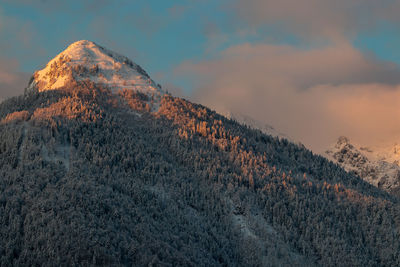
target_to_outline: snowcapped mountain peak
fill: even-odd
[[[325,152],[324,156],[338,164],[346,170],[355,173],[368,182],[376,186],[389,191],[400,190],[400,146],[397,144],[382,144],[368,147],[359,145],[350,141],[348,137],[341,136],[334,145],[333,145]]]
[[[164,94],[160,86],[156,84],[142,68],[126,57],[105,48],[93,42],[85,40],[81,40],[71,44],[61,53],[47,63],[46,67],[34,73],[33,78],[27,89],[42,91],[59,89],[68,85],[72,80],[79,81],[89,80],[97,84],[100,84],[110,89],[114,92],[119,90],[126,89],[136,90],[146,94],[159,95]]]

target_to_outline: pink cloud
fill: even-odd
[[[234,46],[222,52],[218,59],[196,62],[185,62],[175,70],[177,76],[192,76],[197,77],[195,90],[192,98],[221,112],[228,110],[239,112],[265,122],[290,135],[317,151],[323,150],[340,135],[347,135],[358,140],[373,142],[383,136],[393,138],[400,135],[399,113],[397,107],[400,100],[400,69],[393,64],[365,56],[348,43],[343,42],[331,46],[306,50],[289,46],[271,45],[253,45],[249,44]]]

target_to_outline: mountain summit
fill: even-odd
[[[126,57],[105,48],[93,42],[85,40],[81,40],[73,43],[66,49],[50,61],[48,63],[44,69],[35,72],[28,86],[28,90],[35,90],[42,91],[58,89],[66,87],[73,81],[90,81],[98,85],[102,85],[110,89],[114,92],[124,89],[128,89],[135,90],[148,95],[162,95],[163,93],[160,86],[156,84],[142,68]]]

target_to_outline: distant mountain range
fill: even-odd
[[[24,95],[8,99],[0,104],[0,266],[304,266],[400,266],[400,206],[397,196],[375,187],[327,159],[281,137],[275,137],[253,128],[253,121],[244,120],[251,128],[216,113],[206,107],[165,93],[138,64],[88,40],[74,43],[48,63],[43,70],[35,72]]]

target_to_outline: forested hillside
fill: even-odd
[[[23,96],[10,99],[0,104],[0,265],[5,266],[109,265],[201,266],[400,266],[400,206],[396,198],[349,174],[338,166],[302,147],[248,128],[217,114],[206,107],[167,95],[163,96],[158,110],[150,111],[151,96],[132,91],[113,93],[90,82],[77,82],[57,91],[28,92]]]

